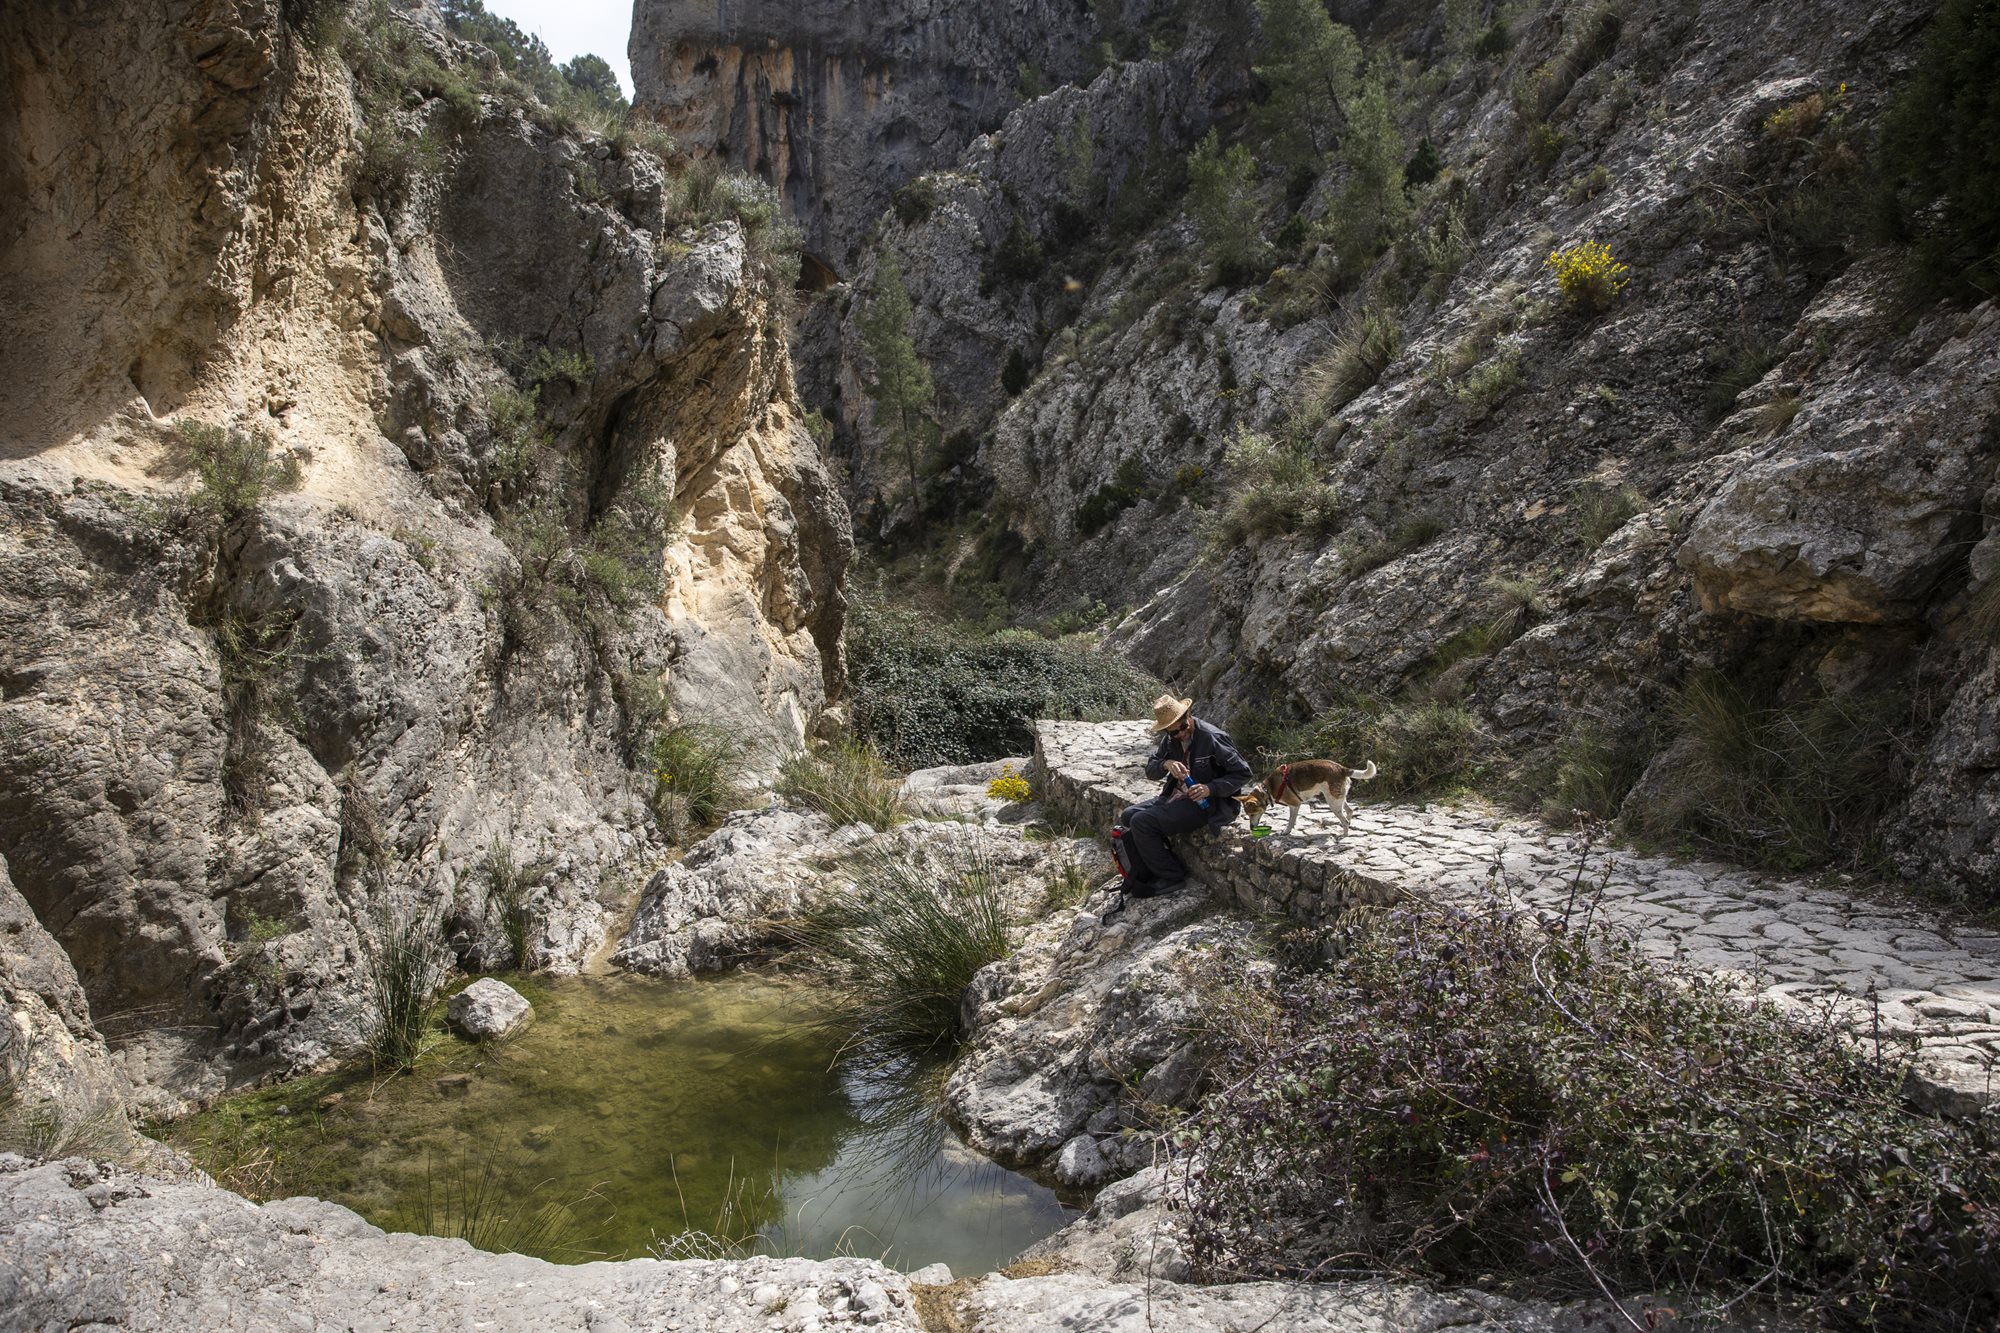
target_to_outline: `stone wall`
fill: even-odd
[[[1217,899],[1318,927],[1334,926],[1348,910],[1404,900],[1471,907],[1499,899],[1550,922],[1593,922],[1635,936],[1642,952],[1662,964],[1710,973],[1750,996],[1810,1019],[1827,1013],[1863,1041],[1909,1042],[1918,1055],[1913,1089],[1929,1106],[1966,1115],[1994,1102],[2000,1082],[2000,932],[1945,920],[1837,876],[1806,884],[1716,863],[1646,856],[1473,805],[1370,803],[1365,784],[1355,784],[1353,829],[1341,840],[1333,818],[1314,806],[1302,811],[1294,834],[1252,839],[1242,826],[1183,840],[1180,850],[1196,876]],[[1145,722],[1041,722],[1036,757],[1042,794],[1052,818],[1106,829],[1124,805],[1158,790],[1140,771],[1152,747]]]

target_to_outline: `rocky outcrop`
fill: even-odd
[[[1002,827],[999,817],[1008,807],[981,791],[956,795],[948,811],[932,808],[927,815],[882,831],[861,823],[837,825],[823,814],[779,805],[736,812],[678,861],[663,867],[647,884],[613,963],[631,971],[672,977],[716,971],[783,946],[796,938],[790,926],[807,903],[853,891],[857,880],[889,864],[935,866],[942,875],[977,865],[991,872],[1002,895],[1018,909],[1036,908],[1064,867],[1087,853],[1078,841],[1033,839],[1019,826]],[[944,769],[912,773],[907,786],[918,793],[949,790],[964,770]],[[986,825],[983,834],[966,827],[974,819]]]
[[[90,1323],[185,1333],[233,1330],[251,1333],[299,1322],[350,1327],[589,1331],[665,1328],[683,1320],[713,1333],[853,1327],[922,1331],[907,1279],[879,1261],[771,1259],[559,1265],[519,1255],[483,1253],[461,1240],[385,1233],[339,1205],[303,1198],[256,1206],[219,1188],[127,1175],[73,1160],[29,1168],[17,1157],[0,1157],[0,1240],[13,1261],[0,1268],[0,1299],[18,1328],[68,1328]]]
[[[670,214],[662,161],[626,143],[567,130],[513,93],[447,97],[434,76],[365,113],[341,61],[306,46],[273,0],[113,8],[89,18],[15,7],[0,22],[11,100],[0,114],[0,175],[20,202],[0,228],[0,298],[24,331],[0,351],[0,844],[23,898],[68,955],[117,1061],[154,1111],[244,1077],[320,1062],[359,1038],[364,963],[381,923],[416,912],[453,916],[463,934],[493,931],[491,850],[528,867],[529,962],[574,969],[603,937],[606,900],[634,890],[666,854],[651,811],[647,732],[670,716],[723,724],[757,747],[797,745],[839,684],[847,516],[798,410],[766,252],[737,222]],[[262,497],[190,473],[185,421],[270,451]],[[399,3],[381,32],[470,84],[490,56],[449,36],[423,8]],[[650,549],[604,554],[605,523],[644,505],[659,519]],[[519,498],[522,460],[543,467],[567,508],[533,510]],[[75,112],[75,87],[104,90]]]
[[[1152,1164],[1155,1133],[1167,1111],[1193,1105],[1207,1064],[1193,1037],[1196,998],[1190,960],[1208,954],[1221,966],[1252,965],[1253,924],[1243,917],[1210,915],[1206,897],[1193,893],[1117,905],[1115,892],[1106,890],[1035,925],[1016,952],[978,973],[963,1000],[966,1047],[946,1086],[946,1104],[971,1146],[1006,1163],[1043,1168],[1067,1185],[1091,1187]]]
[[[952,161],[974,136],[996,125],[1018,101],[1025,80],[1070,81],[1085,70],[1096,29],[1089,10],[1068,0],[1016,0],[998,5],[952,0],[905,0],[860,6],[828,0],[802,4],[725,4],[699,0],[638,0],[630,46],[637,107],[675,133],[685,147],[753,172],[777,187],[813,250],[843,270],[893,191],[923,171]]]
[[[1171,330],[1148,323],[1113,329],[1110,309],[1127,291],[1116,275],[1084,287],[1109,265],[1135,284],[1172,263],[1189,238],[1178,231],[1134,243],[1155,221],[1172,168],[1207,128],[1231,89],[1196,76],[1204,47],[1174,57],[1115,64],[1083,87],[1064,87],[1020,106],[948,168],[929,172],[912,187],[913,202],[882,217],[880,242],[853,266],[847,292],[816,304],[802,323],[799,355],[805,395],[834,419],[850,465],[850,485],[865,513],[873,502],[898,500],[908,486],[874,419],[867,391],[876,371],[865,331],[882,257],[894,254],[913,306],[909,332],[957,422],[998,419],[999,435],[980,456],[978,470],[1020,520],[1025,539],[1061,547],[1075,540],[1075,507],[1128,460],[1152,460],[1162,443],[1226,430],[1233,399],[1217,397],[1233,357],[1272,376],[1298,357],[1305,335],[1284,340],[1250,320],[1223,317],[1220,292]],[[1015,392],[1001,374],[1011,360],[1021,375],[1040,365],[1046,378],[1032,412],[1002,412]],[[1131,361],[1134,373],[1106,384],[1092,368],[1108,357]],[[1039,488],[1075,487],[1068,503],[1028,503]]]

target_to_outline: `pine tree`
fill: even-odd
[[[876,372],[865,388],[875,406],[874,419],[893,450],[901,454],[907,466],[912,505],[921,517],[919,474],[923,457],[937,437],[934,384],[927,366],[918,354],[910,330],[912,307],[894,251],[885,251],[876,270],[867,311],[860,323],[864,346]]]
[[[1333,23],[1321,0],[1255,0],[1260,19],[1260,62],[1254,68],[1271,93],[1260,114],[1265,136],[1287,168],[1324,169],[1335,150],[1356,93],[1362,52],[1352,29]]]
[[[1254,196],[1257,175],[1256,162],[1241,143],[1223,151],[1216,131],[1211,129],[1188,158],[1188,212],[1195,222],[1198,236],[1216,267],[1218,278],[1226,283],[1240,279],[1253,264],[1258,246],[1256,223],[1259,212]]]

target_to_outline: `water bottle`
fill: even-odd
[[[1183,786],[1184,790],[1193,788],[1196,784],[1190,775],[1183,777]],[[1207,798],[1203,798],[1197,802],[1200,809],[1207,810],[1210,808],[1210,800]]]

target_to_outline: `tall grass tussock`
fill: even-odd
[[[884,831],[910,818],[900,793],[900,784],[874,750],[866,744],[849,741],[791,755],[782,765],[776,787],[778,793],[825,815],[837,826],[865,824]]]
[[[822,1020],[829,1028],[851,1034],[850,1047],[889,1057],[935,1051],[955,1043],[959,1030],[960,1001],[975,972],[1006,954],[1009,938],[1000,877],[980,838],[967,836],[938,851],[883,850],[870,853],[859,863],[852,891],[819,899],[793,927],[793,937],[831,997]]]
[[[434,909],[410,908],[388,914],[377,932],[367,960],[368,1051],[376,1068],[396,1073],[412,1068],[431,1042],[433,1000],[444,981],[450,958],[442,940],[440,914]]]

